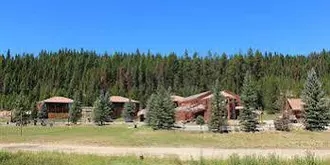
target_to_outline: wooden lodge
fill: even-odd
[[[70,107],[73,102],[73,100],[68,98],[55,96],[57,97],[52,97],[48,99],[38,102],[37,105],[38,110],[41,111],[43,107],[45,107],[47,112],[46,118],[53,119],[67,119]]]
[[[178,101],[178,106],[176,109],[176,121],[190,121],[194,119],[199,115],[203,116],[205,121],[208,121],[210,117],[211,113],[211,101],[213,97],[213,95],[211,91],[207,91],[202,93],[201,93],[182,99]],[[240,97],[237,95],[231,92],[227,91],[221,91],[221,93],[226,99],[227,108],[228,114],[227,118],[230,119],[237,119],[239,115],[239,110],[240,109],[235,107],[240,107]]]

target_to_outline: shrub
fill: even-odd
[[[199,115],[196,119],[196,124],[200,126],[200,129],[202,129],[202,125],[206,124],[205,123],[203,116]]]
[[[280,118],[276,118],[274,121],[274,125],[276,130],[281,131],[290,131],[289,125],[290,121],[288,117],[284,116]]]

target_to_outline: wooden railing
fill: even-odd
[[[68,113],[48,113],[48,118],[52,119],[56,118],[57,119],[64,119],[68,118]]]

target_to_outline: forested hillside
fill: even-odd
[[[307,56],[297,56],[249,50],[245,53],[239,53],[234,55],[218,54],[199,54],[195,53],[191,54],[166,54],[140,53],[138,50],[134,53],[97,54],[91,51],[62,49],[56,52],[41,51],[38,55],[27,54],[13,55],[8,50],[7,54],[0,55],[0,109],[11,109],[18,94],[25,96],[27,107],[33,108],[36,102],[55,95],[72,98],[75,91],[81,92],[82,103],[87,106],[91,105],[98,95],[100,89],[106,89],[113,95],[121,95],[145,102],[155,90],[159,84],[170,87],[175,94],[185,96],[208,90],[218,78],[222,88],[240,94],[245,71],[250,70],[257,81],[261,100],[259,101],[269,110],[280,93],[284,93],[295,96],[299,96],[308,70],[314,66],[322,80],[327,93],[330,91],[330,52],[324,50],[318,53],[312,53]]]

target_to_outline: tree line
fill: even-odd
[[[327,130],[330,123],[330,100],[325,95],[322,84],[317,75],[314,68],[312,68],[307,75],[301,97],[303,102],[302,121],[306,130],[313,131],[322,131]],[[147,123],[154,129],[169,129],[173,127],[175,122],[175,115],[173,103],[171,100],[170,90],[165,90],[161,86],[156,93],[152,94],[148,102],[147,111],[148,109],[147,118]],[[256,82],[250,71],[247,71],[244,78],[241,97],[243,108],[240,113],[239,117],[240,129],[245,132],[252,132],[261,131],[257,128],[259,124],[257,112],[259,106],[258,103],[258,96]],[[227,117],[227,108],[225,98],[221,93],[222,89],[219,84],[219,80],[217,80],[213,86],[213,96],[211,100],[211,112],[210,119],[207,124],[210,131],[222,133],[229,132]],[[288,111],[287,112],[283,111],[282,116],[274,121],[275,129],[282,131],[290,131],[289,121],[288,118],[292,112]],[[196,118],[196,124],[201,125],[205,124],[203,117],[200,116]]]
[[[256,82],[256,87],[258,108],[273,112],[277,110],[274,105],[281,94],[291,97],[299,97],[304,86],[307,71],[314,67],[324,85],[325,95],[330,92],[330,82],[330,52],[325,50],[311,53],[305,56],[301,55],[286,55],[274,52],[262,52],[250,49],[246,52],[229,55],[225,53],[220,54],[210,52],[205,55],[186,51],[182,54],[171,53],[163,54],[137,51],[132,53],[117,52],[112,54],[105,53],[99,54],[93,51],[66,49],[62,49],[55,52],[43,50],[37,55],[27,53],[14,55],[9,50],[4,54],[0,54],[0,109],[13,109],[17,96],[24,96],[22,102],[26,109],[35,109],[36,102],[56,95],[73,98],[76,92],[82,105],[91,107],[99,96],[99,90],[104,90],[112,95],[119,95],[139,100],[145,108],[148,98],[156,91],[158,86],[162,86],[166,89],[171,87],[171,92],[183,96],[187,96],[211,89],[215,81],[219,79],[219,85],[224,89],[232,91],[238,94],[242,94],[245,72],[249,69]]]

